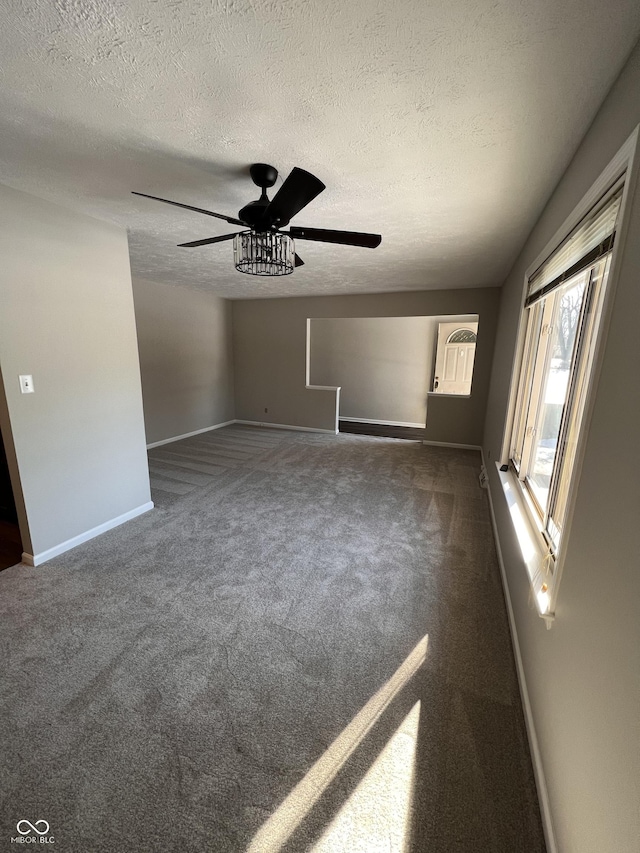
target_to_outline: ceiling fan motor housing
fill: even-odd
[[[263,190],[260,199],[250,202],[239,211],[238,218],[255,230],[265,232],[271,229],[272,223],[265,220],[264,213],[270,202],[265,191],[274,186],[278,176],[278,172],[272,165],[257,163],[250,166],[250,174],[253,182]]]
[[[270,202],[264,190],[260,199],[250,202],[239,211],[238,218],[255,230],[268,231],[269,227],[264,218],[264,213]]]

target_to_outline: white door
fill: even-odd
[[[433,391],[437,393],[449,394],[470,395],[471,387],[476,344],[477,323],[440,323],[439,326]]]

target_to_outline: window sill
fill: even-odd
[[[534,521],[533,513],[529,505],[521,484],[512,468],[505,472],[500,470],[500,463],[496,463],[498,474],[527,571],[537,612],[550,628],[555,616],[552,608],[554,577],[547,574],[545,567],[548,551],[546,543],[541,531]]]

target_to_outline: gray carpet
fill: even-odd
[[[16,822],[47,820],[58,851],[150,851],[373,853],[542,853],[544,846],[485,494],[478,486],[479,456],[477,452],[429,447],[409,441],[349,435],[330,436],[233,426],[150,451],[150,468],[155,510],[36,569],[18,565],[0,574],[2,660],[1,849],[15,849]]]

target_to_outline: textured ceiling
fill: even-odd
[[[201,288],[231,298],[499,285],[640,33],[640,4],[633,0],[378,0],[12,0],[0,6],[0,182],[128,227],[134,276]],[[248,177],[248,164],[258,161],[274,164],[283,178],[295,164],[315,173],[328,188],[292,222],[296,225],[381,232],[383,244],[374,250],[298,242],[296,249],[307,264],[289,277],[264,279],[235,272],[231,242],[197,249],[178,249],[176,243],[235,231],[227,223],[129,195],[133,189],[232,215],[260,193]]]

